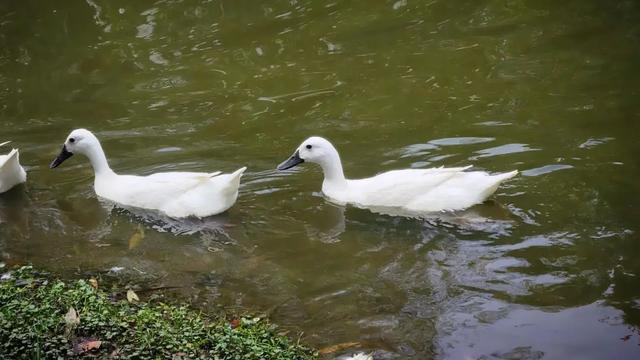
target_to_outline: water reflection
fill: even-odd
[[[538,176],[565,169],[570,169],[574,167],[566,164],[554,164],[552,165],[546,165],[541,167],[530,169],[525,170],[520,173],[524,176]]]
[[[499,146],[480,150],[475,152],[479,154],[479,155],[468,158],[471,160],[476,160],[485,157],[489,157],[508,154],[524,152],[531,151],[537,151],[541,149],[531,148],[526,144],[507,144]]]
[[[501,359],[523,358],[528,359],[542,359],[551,354],[560,358],[572,358],[579,354],[581,358],[590,359],[614,358],[631,359],[637,355],[638,343],[630,338],[637,336],[635,331],[624,327],[623,312],[599,302],[567,310],[552,309],[540,310],[510,306],[506,303],[494,301],[490,302],[471,298],[465,306],[474,306],[477,312],[474,316],[456,319],[451,315],[443,317],[445,322],[452,321],[458,324],[464,322],[464,327],[450,324],[442,326],[458,328],[441,338],[442,356],[453,358],[476,358],[488,355]],[[597,345],[592,342],[593,338],[599,339]]]
[[[345,207],[340,205],[335,205],[330,203],[316,211],[314,218],[319,221],[310,222],[304,225],[308,236],[311,239],[317,239],[322,242],[327,243],[334,243],[340,241],[340,236],[346,229]]]
[[[133,217],[134,221],[138,221],[146,224],[147,226],[160,232],[169,232],[175,235],[192,235],[197,234],[203,237],[224,238],[229,238],[229,235],[225,232],[225,228],[234,225],[229,221],[228,214],[224,213],[219,215],[202,218],[187,218],[177,219],[169,217],[156,211],[117,205],[108,200],[100,199],[103,207],[116,214],[128,217]]]
[[[27,231],[28,222],[22,210],[29,207],[30,203],[29,198],[25,192],[27,185],[23,184],[15,187],[4,193],[0,199],[0,224],[5,224],[12,227],[18,228],[22,228],[22,231]]]

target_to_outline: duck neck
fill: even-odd
[[[324,175],[323,187],[327,186],[333,188],[345,188],[347,183],[344,175],[342,166],[341,161],[339,155],[336,150],[336,152],[330,156],[327,160],[320,163],[321,168],[322,167]]]
[[[96,145],[90,148],[90,149],[86,154],[90,161],[95,173],[96,178],[97,177],[114,174],[114,173],[109,166],[106,156],[99,142],[96,142]]]

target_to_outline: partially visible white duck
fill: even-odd
[[[373,356],[369,354],[367,354],[360,352],[361,353],[357,353],[350,356],[342,359],[343,360],[373,360]]]
[[[278,166],[278,170],[286,170],[306,161],[319,164],[324,172],[324,179],[321,191],[332,201],[344,204],[349,203],[362,207],[400,208],[411,213],[424,213],[460,210],[482,202],[495,192],[501,182],[516,175],[517,171],[493,175],[480,171],[464,171],[471,167],[392,170],[369,178],[350,180],[345,178],[339,154],[333,145],[327,140],[321,137],[310,137],[301,144],[291,157]]]
[[[85,129],[76,129],[69,134],[60,153],[50,164],[50,168],[55,168],[75,153],[83,154],[88,157],[95,172],[94,187],[97,195],[125,206],[157,210],[173,218],[182,218],[192,216],[200,218],[221,213],[230,208],[235,202],[237,198],[240,179],[246,168],[245,166],[230,174],[221,174],[221,172],[206,173],[186,172],[171,172],[157,173],[146,176],[118,175],[109,166],[107,159],[99,141],[91,132]]]
[[[26,182],[26,172],[20,164],[19,161],[19,150],[14,148],[13,150],[6,155],[0,155],[0,193],[5,192],[17,185]],[[0,146],[3,146],[11,142],[7,141],[8,142],[1,143]]]

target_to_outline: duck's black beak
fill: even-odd
[[[52,169],[57,167],[67,159],[72,156],[73,156],[73,153],[68,151],[65,144],[63,147],[61,151],[57,157],[52,161],[49,167]]]
[[[304,159],[300,158],[298,149],[291,157],[283,162],[277,166],[277,170],[284,170],[289,169],[299,164],[304,162]]]

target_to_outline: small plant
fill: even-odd
[[[0,282],[0,358],[53,359],[75,357],[93,357],[115,359],[156,359],[161,358],[184,359],[198,358],[217,359],[315,359],[317,353],[275,333],[275,328],[263,319],[242,318],[229,322],[223,319],[212,319],[191,308],[160,303],[112,302],[106,293],[96,289],[91,283],[82,280],[72,283],[48,279],[37,274],[32,268],[27,266],[11,272],[7,279]]]

